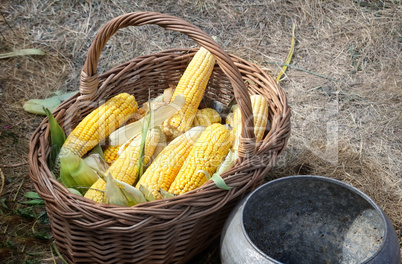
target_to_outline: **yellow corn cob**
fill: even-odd
[[[135,113],[134,114],[127,122],[127,124],[129,124],[137,121],[144,117],[146,113],[146,109],[143,108],[143,107],[139,107],[141,108],[138,108],[137,112]]]
[[[160,188],[167,191],[172,183],[187,157],[194,143],[205,129],[201,127],[195,127],[175,139],[165,148],[163,150],[151,164],[139,181],[136,187],[139,189],[141,184],[150,190],[155,199],[161,199],[162,197],[158,191]]]
[[[268,119],[268,103],[266,99],[261,95],[253,95],[249,98],[251,99],[254,121],[254,131],[255,135],[256,143],[262,140],[264,135]],[[242,129],[241,117],[239,107],[233,111],[233,128],[232,133],[234,136],[233,150],[237,151],[239,144],[239,137],[241,133]]]
[[[126,93],[122,93],[112,98],[86,116],[70,134],[64,143],[60,152],[61,154],[66,151],[70,151],[77,156],[81,157],[103,140],[111,133],[124,123],[137,111],[138,107],[135,97]]]
[[[103,153],[105,158],[105,161],[110,164],[114,162],[118,157],[118,152],[121,146],[121,145],[116,146],[112,146],[110,145],[105,148]],[[135,113],[134,114],[132,118],[128,120],[126,124],[131,124],[129,123],[135,122],[142,118],[145,115],[146,111],[142,108],[138,108],[138,111]]]
[[[218,112],[211,108],[206,108],[198,110],[197,111],[193,124],[194,127],[198,126],[202,126],[207,127],[212,124],[215,123],[221,123],[221,118]]]
[[[210,126],[203,132],[194,145],[175,179],[167,192],[177,195],[193,190],[199,187],[207,181],[206,175],[199,170],[207,171],[211,176],[214,173],[219,165],[224,159],[228,153],[231,146],[232,139],[231,134],[227,126],[216,123]]]
[[[116,179],[124,182],[131,185],[135,182],[138,175],[138,161],[140,157],[141,135],[138,135],[122,153],[118,158],[109,168],[105,173],[105,177],[109,173]],[[161,132],[160,128],[154,128],[147,133],[147,137],[145,142],[144,153],[144,164],[147,164],[150,158],[151,157],[159,139]],[[106,183],[103,179],[100,178],[92,185],[90,189],[86,192],[85,197],[98,202],[105,202],[103,192],[105,191]]]
[[[168,137],[172,137],[174,138],[185,132],[191,128],[193,120],[204,93],[215,63],[215,59],[211,53],[205,49],[201,47],[189,64],[179,82],[170,101],[172,102],[178,94],[183,94],[185,98],[185,104],[179,111],[163,123],[164,131]]]

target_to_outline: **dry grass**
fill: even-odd
[[[84,63],[87,50],[96,33],[103,24],[114,17],[124,13],[140,10],[159,11],[180,17],[200,27],[209,34],[216,36],[225,50],[261,66],[274,76],[278,76],[281,66],[275,62],[283,62],[290,47],[292,24],[296,25],[296,44],[292,65],[321,75],[321,77],[292,67],[288,69],[281,84],[288,96],[292,112],[292,134],[288,147],[267,179],[297,174],[314,174],[336,178],[351,184],[371,196],[390,218],[402,244],[402,140],[402,118],[401,114],[402,84],[402,6],[401,0],[387,1],[354,0],[326,1],[215,1],[209,0],[187,1],[130,1],[129,5],[121,1],[45,1],[4,1],[0,8],[0,54],[12,49],[39,48],[46,52],[46,56],[13,58],[0,61],[0,166],[6,178],[6,185],[1,196],[0,235],[1,239],[0,258],[11,263],[32,262],[50,256],[51,239],[38,239],[32,229],[36,219],[17,212],[31,208],[18,202],[25,200],[23,193],[34,190],[28,176],[27,156],[29,137],[42,118],[24,112],[21,107],[24,101],[31,98],[43,98],[58,90],[69,91],[77,90],[80,70]],[[108,43],[100,59],[98,70],[103,72],[136,56],[169,48],[195,46],[194,42],[186,36],[150,26],[120,30]],[[218,263],[217,251],[210,248],[199,263]],[[49,224],[39,223],[35,231],[47,232]],[[37,215],[44,207],[35,207]],[[209,257],[212,251],[216,257]]]

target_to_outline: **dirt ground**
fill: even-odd
[[[74,91],[78,89],[80,71],[84,63],[89,45],[102,25],[116,16],[133,11],[157,11],[180,17],[199,27],[212,36],[216,36],[219,44],[228,52],[259,65],[276,79],[290,48],[293,24],[295,28],[296,44],[291,64],[280,82],[287,95],[292,111],[292,134],[287,148],[265,180],[291,175],[302,174],[320,175],[341,180],[358,188],[372,198],[385,212],[390,219],[402,244],[402,78],[402,4],[401,0],[385,1],[355,0],[323,1],[319,0],[283,1],[219,1],[207,0],[185,1],[122,1],[114,0],[100,1],[0,0],[0,54],[17,49],[37,48],[45,51],[45,56],[23,56],[0,59],[0,173],[2,177],[0,196],[0,258],[2,263],[40,263],[40,260],[57,256],[44,207],[40,204],[24,204],[31,199],[25,196],[27,192],[35,191],[28,175],[27,157],[31,135],[43,117],[25,112],[21,105],[30,98],[45,98],[57,91]],[[123,29],[110,39],[100,58],[98,72],[103,72],[136,56],[176,47],[192,47],[196,44],[187,37],[178,33],[169,32],[155,26]],[[215,243],[197,258],[199,263],[219,263],[219,244]]]

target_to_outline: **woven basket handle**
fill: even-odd
[[[91,45],[88,52],[87,58],[81,73],[80,92],[81,93],[80,100],[92,100],[97,91],[99,82],[97,74],[97,64],[102,50],[111,36],[116,33],[119,29],[131,26],[138,26],[150,24],[154,24],[169,30],[181,32],[193,39],[196,43],[210,51],[214,56],[219,66],[229,79],[232,85],[236,99],[240,109],[243,127],[239,149],[239,156],[242,158],[254,153],[254,129],[246,129],[254,126],[250,96],[238,69],[225,51],[207,34],[197,27],[177,17],[155,12],[133,12],[114,18],[101,28]]]

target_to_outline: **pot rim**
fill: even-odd
[[[376,211],[380,215],[384,229],[384,233],[382,242],[375,253],[370,257],[360,264],[364,264],[369,262],[381,252],[383,248],[388,237],[388,230],[389,228],[386,221],[385,214],[381,209],[369,196],[358,189],[342,181],[322,176],[312,175],[293,175],[276,179],[268,182],[262,185],[249,194],[246,199],[241,209],[241,216],[240,220],[241,226],[242,231],[247,240],[257,252],[267,259],[275,264],[284,264],[276,260],[269,256],[257,247],[252,241],[248,235],[245,229],[244,224],[244,209],[247,205],[250,199],[255,193],[264,188],[268,185],[277,184],[278,182],[299,179],[312,179],[320,181],[324,181],[336,184],[349,190],[353,192],[358,195],[370,204]]]

